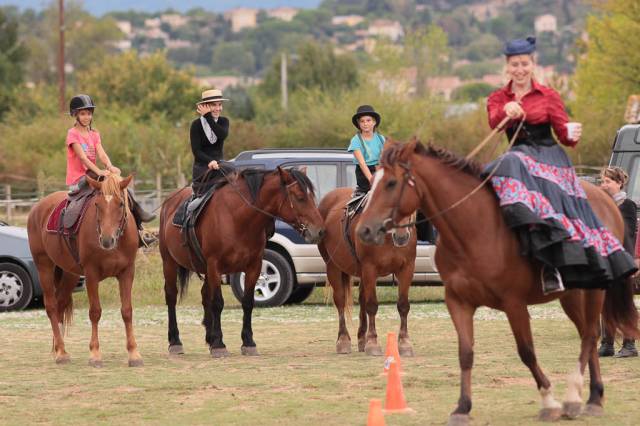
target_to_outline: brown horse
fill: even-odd
[[[457,407],[450,417],[450,424],[468,424],[471,407],[471,370],[473,363],[473,316],[478,306],[487,306],[505,312],[516,340],[519,356],[532,373],[542,398],[541,419],[546,420],[554,419],[562,414],[573,418],[581,412],[583,376],[588,362],[590,373],[590,393],[585,412],[589,414],[601,414],[604,393],[596,347],[599,330],[598,323],[605,295],[603,290],[571,290],[546,296],[542,294],[539,265],[520,255],[519,242],[502,217],[497,198],[489,185],[481,185],[480,167],[443,149],[426,147],[414,140],[405,145],[391,143],[383,154],[383,168],[375,177],[372,197],[364,213],[357,231],[360,238],[368,242],[379,240],[387,228],[400,218],[419,208],[432,220],[439,233],[435,260],[445,285],[445,300],[458,335],[461,376],[461,393]],[[536,361],[527,305],[548,302],[559,297],[565,312],[577,327],[581,340],[581,350],[577,367],[569,376],[566,396],[562,407],[553,397],[550,383]],[[608,319],[634,336],[638,335],[636,307],[625,293],[631,291],[630,279],[623,284],[614,285],[606,292],[606,306],[615,306],[615,310],[605,309],[616,317]],[[611,198],[598,188],[585,182],[583,186],[596,215],[621,240],[623,235],[623,223],[618,209]],[[454,209],[450,207],[464,198]]]
[[[67,196],[67,192],[56,192],[40,200],[30,211],[27,224],[30,249],[37,267],[44,296],[45,308],[53,330],[53,347],[56,363],[67,363],[71,359],[65,349],[63,334],[71,319],[73,311],[72,292],[78,281],[80,275],[84,275],[90,304],[89,315],[92,325],[89,364],[99,368],[102,364],[102,356],[99,348],[98,325],[101,315],[98,285],[106,277],[118,278],[121,301],[121,313],[125,325],[129,366],[140,366],[144,364],[138,351],[133,331],[131,293],[135,271],[135,260],[138,247],[138,232],[133,216],[129,211],[127,187],[132,180],[132,176],[125,178],[112,174],[100,182],[87,177],[88,183],[97,193],[89,202],[77,235],[77,262],[70,250],[70,246],[57,234],[47,232],[46,226],[49,216],[56,206]]]
[[[203,275],[205,279],[201,290],[204,313],[205,338],[213,357],[228,356],[221,328],[221,314],[224,304],[221,288],[221,275],[236,272],[245,272],[245,284],[242,305],[243,310],[242,343],[241,352],[245,355],[258,355],[253,336],[251,321],[254,304],[254,289],[262,268],[262,259],[267,239],[266,232],[276,216],[300,230],[309,242],[317,242],[323,235],[323,223],[316,206],[312,182],[300,170],[279,168],[275,170],[246,170],[237,175],[227,174],[228,182],[216,190],[198,220],[196,233],[206,265],[196,265],[194,256],[184,244],[180,229],[172,224],[172,219],[181,203],[191,195],[191,189],[175,192],[162,207],[160,227],[160,250],[162,257],[165,282],[165,296],[168,309],[169,353],[183,353],[176,317],[176,305],[178,294],[177,279],[179,278],[181,296],[186,290],[191,269]]]
[[[382,355],[383,353],[377,341],[375,318],[378,308],[376,293],[376,282],[378,277],[395,274],[399,281],[397,306],[401,321],[398,343],[399,351],[402,356],[413,356],[413,349],[409,339],[407,327],[407,318],[410,307],[408,298],[409,288],[412,281],[415,263],[417,238],[414,226],[409,233],[407,228],[397,232],[404,235],[395,238],[404,240],[395,248],[391,235],[387,234],[382,245],[378,246],[366,245],[355,238],[355,229],[360,220],[360,214],[356,215],[351,222],[348,231],[353,246],[346,240],[343,227],[344,221],[344,207],[351,196],[352,188],[339,188],[325,195],[319,206],[320,213],[325,222],[326,232],[322,241],[318,244],[319,250],[325,261],[328,280],[333,290],[333,296],[339,318],[339,331],[336,346],[337,354],[351,353],[351,340],[345,323],[345,306],[351,305],[351,277],[356,276],[360,278],[359,302],[360,306],[358,337],[358,350],[369,355]]]

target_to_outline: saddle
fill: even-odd
[[[77,233],[89,203],[95,194],[95,191],[91,188],[83,188],[67,195],[69,196],[60,202],[52,212],[48,218],[46,230],[50,233],[56,233],[68,237],[74,237]]]

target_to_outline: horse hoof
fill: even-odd
[[[365,352],[366,342],[364,339],[359,339],[358,342],[358,351],[361,352]]]
[[[241,346],[241,354],[247,356],[258,356],[259,354],[256,346]]]
[[[222,347],[224,348],[210,348],[210,355],[214,358],[222,358],[227,357],[230,355],[226,348]]]
[[[575,419],[580,415],[582,408],[582,404],[579,402],[563,402],[562,413],[564,417],[571,419]]]
[[[583,414],[587,416],[598,417],[602,416],[604,414],[604,410],[602,406],[594,404],[587,404],[584,409]]]
[[[61,365],[70,363],[71,360],[69,355],[68,354],[64,354],[64,355],[57,356],[55,359],[55,363]]]
[[[96,368],[102,368],[103,366],[103,361],[99,359],[89,359],[88,364],[90,366]]]
[[[383,354],[382,350],[380,346],[376,344],[372,344],[370,345],[366,345],[365,348],[365,353],[370,356],[382,356]]]
[[[168,350],[170,355],[180,355],[184,354],[184,350],[182,345],[178,344],[179,345],[170,345]]]
[[[447,425],[450,426],[466,426],[470,424],[470,417],[469,415],[461,414],[452,414],[449,418]]]
[[[400,346],[399,349],[399,355],[402,357],[414,357],[414,352],[412,346]]]
[[[538,416],[538,420],[542,421],[543,422],[552,422],[556,421],[562,416],[562,412],[560,408],[543,408],[545,409],[541,409]]]
[[[128,362],[128,366],[131,367],[140,367],[144,366],[144,363],[142,359],[130,359]]]
[[[339,340],[336,344],[336,350],[337,354],[349,354],[352,352],[351,345],[351,341],[349,340]]]

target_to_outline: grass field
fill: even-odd
[[[334,350],[337,327],[335,308],[324,303],[323,289],[317,289],[305,305],[255,310],[254,333],[261,357],[240,356],[241,311],[226,287],[226,306],[223,315],[223,329],[230,358],[212,360],[205,345],[197,279],[192,282],[191,294],[177,312],[186,354],[179,357],[167,355],[166,313],[162,303],[162,285],[157,254],[140,257],[134,297],[136,334],[145,366],[137,369],[127,367],[124,333],[114,286],[105,281],[101,291],[104,309],[100,330],[104,367],[98,370],[87,365],[90,329],[84,293],[76,293],[75,322],[66,341],[73,362],[62,366],[55,365],[50,355],[51,333],[44,309],[33,309],[18,313],[0,314],[3,338],[0,347],[0,423],[13,425],[32,424],[98,424],[317,425],[365,425],[369,398],[384,398],[385,380],[381,375],[383,360],[359,354],[335,355]],[[416,357],[403,359],[405,396],[414,414],[386,416],[387,425],[417,425],[444,424],[458,397],[459,376],[455,332],[441,299],[442,288],[413,288],[409,326]],[[520,362],[504,315],[483,308],[476,314],[476,337],[472,417],[475,425],[535,425],[540,399],[527,368]],[[579,345],[576,331],[556,303],[530,309],[538,356],[542,366],[554,384],[557,398],[562,399],[567,373],[575,366]],[[576,425],[637,425],[640,414],[640,359],[603,359],[602,365],[606,396],[604,417],[574,420]],[[379,290],[383,302],[378,315],[378,329],[383,346],[387,331],[397,331],[398,323],[392,287]],[[357,324],[355,316],[350,329],[353,338]],[[588,378],[583,391],[588,392]]]

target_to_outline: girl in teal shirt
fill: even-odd
[[[353,153],[354,157],[353,163],[357,165],[355,172],[357,185],[356,190],[356,195],[369,192],[374,173],[378,164],[385,140],[384,136],[380,135],[376,130],[380,123],[381,119],[379,114],[369,105],[361,105],[352,118],[352,122],[358,130],[357,134],[351,139],[348,151]]]

